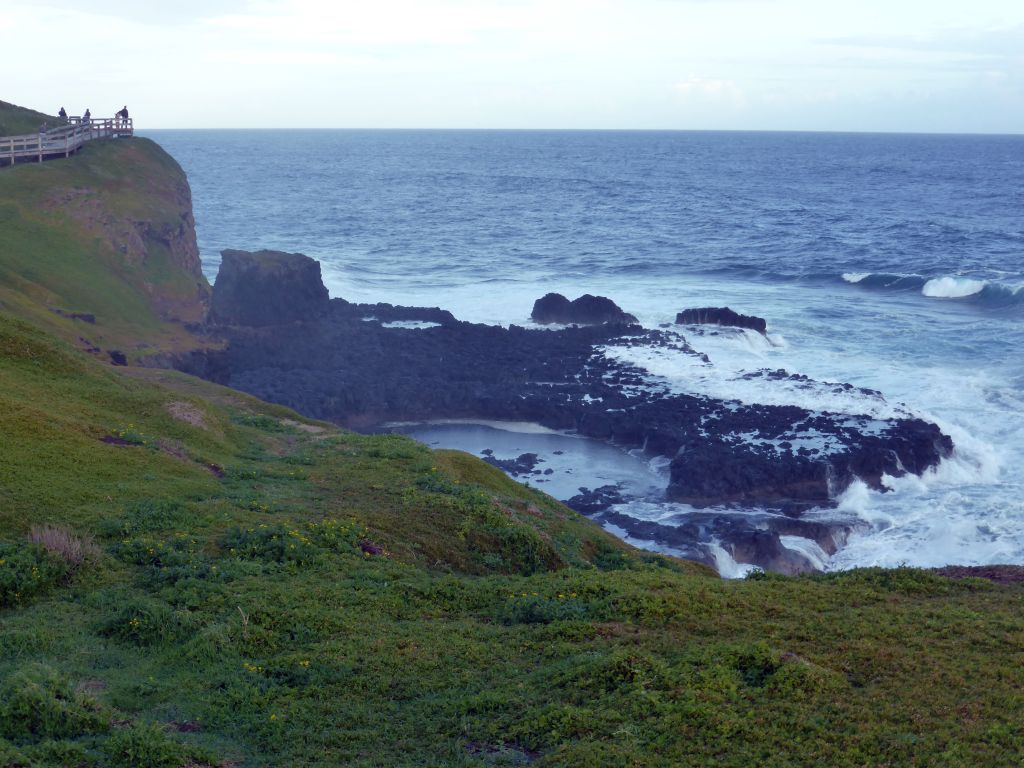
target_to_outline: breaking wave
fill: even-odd
[[[862,289],[881,291],[918,292],[925,298],[957,300],[988,308],[1024,307],[1024,284],[1010,284],[982,278],[950,275],[931,277],[914,274],[847,272],[842,274],[843,281]]]
[[[942,277],[930,280],[925,284],[922,290],[923,295],[930,298],[962,298],[980,293],[989,285],[985,281],[976,279],[957,277]]]

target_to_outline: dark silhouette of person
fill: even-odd
[[[58,114],[58,115],[62,122],[67,122],[67,114],[65,109],[62,105]]]
[[[88,125],[91,120],[91,111],[87,108],[83,114],[82,119],[82,123]]]
[[[116,113],[120,119],[122,127],[127,127],[129,118],[129,114],[126,104],[121,111]]]

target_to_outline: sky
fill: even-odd
[[[62,105],[72,114],[111,115],[126,103],[139,128],[531,128],[862,131],[1024,133],[1024,0],[375,0],[173,0],[138,4],[116,0],[0,0],[0,99],[54,114]]]

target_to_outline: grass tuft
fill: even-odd
[[[51,554],[63,560],[68,565],[71,575],[88,563],[98,561],[102,555],[102,551],[96,544],[92,537],[87,535],[83,536],[77,535],[66,527],[46,524],[31,526],[28,536],[29,541],[42,547]]]

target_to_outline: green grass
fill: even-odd
[[[46,123],[53,125],[59,124],[59,118],[54,115],[49,115],[2,101],[0,101],[0,137],[6,136],[32,134],[38,131],[41,124]]]
[[[62,209],[39,215],[37,202],[82,183],[116,219],[172,223],[180,215],[175,164],[146,141],[98,145],[72,160],[0,171],[0,609],[0,766],[215,766],[1017,766],[1024,751],[1024,586],[947,579],[927,571],[867,569],[829,576],[722,581],[703,566],[634,550],[563,506],[464,453],[431,450],[403,437],[356,435],[170,370],[111,368],[79,349],[79,326],[46,307],[97,312],[97,336],[154,347],[187,343],[187,331],[165,320],[143,284],[155,274],[118,257],[108,233],[83,225]],[[60,524],[101,552],[77,568],[26,538],[32,525]],[[176,272],[164,259],[167,294],[172,297]]]

